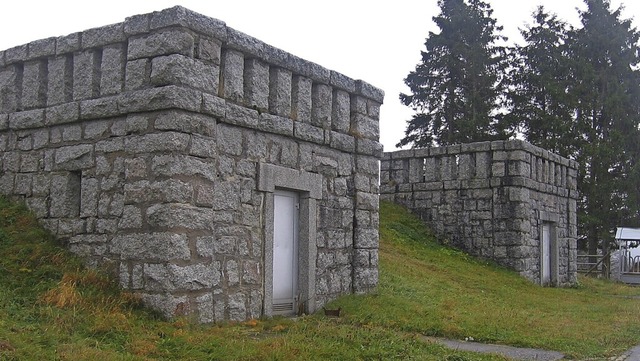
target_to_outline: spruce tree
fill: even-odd
[[[498,32],[503,29],[496,25],[496,20],[492,18],[492,10],[488,4],[480,0],[439,0],[440,14],[432,19],[440,29],[438,34],[430,32],[425,43],[426,50],[422,52],[422,59],[413,71],[404,80],[412,93],[399,95],[402,103],[413,108],[417,112],[408,123],[404,138],[399,142],[398,146],[430,147],[436,145],[446,145],[496,139],[506,137],[496,125],[496,117],[499,112],[499,100],[502,93],[501,75],[505,65],[504,48],[496,44],[501,40],[506,40]]]
[[[541,5],[533,15],[533,25],[521,30],[526,45],[515,47],[511,55],[511,69],[509,75],[509,89],[507,93],[508,104],[510,111],[505,120],[511,127],[516,129],[531,143],[566,157],[574,156],[576,151],[576,135],[572,132],[575,98],[569,90],[574,79],[572,72],[572,60],[568,55],[569,51],[567,41],[571,30],[566,23],[558,19],[556,15],[548,14]]]
[[[580,166],[578,184],[582,197],[579,203],[579,233],[588,239],[590,252],[595,252],[599,242],[610,240],[615,226],[637,223],[638,211],[637,195],[640,179],[633,173],[638,171],[637,145],[640,139],[638,129],[640,125],[640,78],[637,70],[640,62],[638,44],[639,34],[630,21],[621,19],[621,9],[611,10],[609,0],[585,0],[588,9],[580,13],[582,28],[577,30],[571,45],[571,57],[575,62],[573,66],[575,81],[570,91],[577,96],[574,131],[580,144],[576,157]]]

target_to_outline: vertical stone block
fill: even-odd
[[[126,63],[125,74],[125,90],[135,90],[144,88],[149,85],[150,81],[150,61],[147,59],[139,59],[137,60],[131,60]]]
[[[393,161],[392,169],[390,173],[391,181],[395,183],[404,183],[408,182],[409,173],[408,169],[409,167],[409,163],[408,159],[397,160]],[[428,168],[425,167],[425,172],[428,172]]]
[[[98,200],[98,180],[94,178],[85,178],[81,180],[81,188],[80,211],[80,217],[93,217],[97,216]]]
[[[198,321],[201,323],[210,323],[215,321],[214,312],[213,300],[213,296],[210,292],[196,298],[196,303],[198,311]]]
[[[502,177],[506,176],[506,166],[504,161],[494,161],[492,165],[491,171],[492,177]]]
[[[541,181],[544,183],[549,183],[550,175],[551,162],[550,161],[545,159],[543,162],[543,168],[542,166],[543,172],[543,176]]]
[[[10,194],[14,191],[14,187],[15,175],[13,172],[8,172],[4,171],[0,176],[0,193],[5,194]]]
[[[20,171],[23,172],[37,172],[39,168],[40,164],[42,160],[42,154],[39,152],[28,152],[30,153],[23,154],[21,158]]]
[[[542,158],[537,158],[536,161],[536,173],[534,179],[534,180],[538,181],[542,181],[544,174],[543,165],[544,167],[544,162]]]
[[[472,160],[473,154],[460,154],[458,157],[458,179],[469,179],[473,178],[473,165]]]
[[[73,100],[82,100],[91,98],[98,95],[100,82],[100,74],[99,72],[101,59],[102,57],[99,51],[86,51],[74,54],[73,67]]]
[[[378,247],[379,237],[378,230],[376,229],[364,227],[356,227],[355,231],[354,248],[359,249],[373,249]]]
[[[291,106],[292,74],[289,70],[274,67],[270,69],[269,105],[269,109],[270,113],[289,118],[291,113]]]
[[[262,314],[263,297],[262,292],[256,290],[252,290],[250,296],[248,313],[249,311],[249,318],[255,319],[259,318]]]
[[[346,91],[340,90],[335,90],[333,94],[332,114],[331,118],[332,122],[332,129],[340,132],[347,133],[350,127],[350,122],[351,116],[350,111],[351,107],[350,96]]]
[[[61,104],[72,100],[73,94],[73,58],[70,56],[57,56],[57,57],[50,59],[48,63],[48,79],[47,104],[48,106]]]
[[[312,104],[311,123],[316,126],[325,129],[330,129],[331,123],[332,90],[330,86],[323,84],[314,84],[312,88]]]
[[[0,70],[0,113],[6,113],[15,112],[18,107],[18,98],[21,85],[22,67],[16,65],[7,66],[7,67]]]
[[[380,110],[381,104],[377,102],[372,100],[368,100],[367,103],[367,115],[372,118],[376,120],[379,120],[380,114]]]
[[[196,57],[205,61],[210,62],[217,65],[220,65],[221,59],[221,42],[216,39],[204,37],[201,37],[199,43],[198,41],[197,55]]]
[[[530,165],[530,175],[529,175],[532,180],[536,180],[537,178],[537,157],[536,157],[532,155]]]
[[[425,181],[424,170],[424,158],[410,158],[409,161],[409,183],[417,183]]]
[[[510,187],[505,189],[506,193],[508,193],[508,197],[509,201],[525,203],[530,201],[531,197],[529,189],[522,187]]]
[[[567,168],[566,179],[566,187],[570,190],[576,190],[577,188],[577,169],[575,168],[569,168],[568,170]]]
[[[530,169],[529,164],[523,161],[515,160],[511,160],[507,162],[508,164],[508,175],[511,176],[522,176],[527,177],[530,173]]]
[[[32,175],[29,173],[16,173],[14,193],[21,195],[26,195],[24,196],[30,197],[32,193],[31,194],[32,182]]]
[[[491,171],[491,158],[489,152],[481,152],[475,154],[475,178],[483,179],[488,178]]]
[[[444,156],[440,158],[441,180],[451,180],[455,179],[455,173],[452,171],[455,169],[456,165],[455,158],[452,156]]]
[[[303,122],[308,123],[311,121],[312,95],[312,82],[310,79],[300,76],[294,76],[292,82],[292,119]]]
[[[24,64],[22,92],[22,107],[25,109],[29,109],[42,107],[46,104],[47,86],[47,65],[45,61],[32,61]]]
[[[13,172],[19,172],[19,168],[21,163],[21,157],[20,152],[14,151],[4,152],[3,157],[3,164],[4,162],[3,169],[4,171]]]
[[[101,95],[112,95],[120,93],[122,91],[124,83],[125,61],[124,45],[120,44],[115,44],[104,47],[102,53],[101,65],[100,92]]]
[[[60,174],[55,174],[52,178],[50,195],[51,199],[50,216],[54,218],[73,217],[78,217],[80,212],[81,184],[80,172],[67,172]]]
[[[245,294],[238,292],[239,293],[230,294],[228,297],[227,307],[228,311],[229,319],[235,321],[241,321],[245,319],[247,315],[246,298]]]
[[[218,149],[219,153],[233,155],[237,156],[242,154],[243,150],[243,136],[242,132],[240,128],[236,127],[229,126],[225,124],[219,124],[217,131]]]
[[[356,96],[354,95],[351,99],[351,113],[354,114],[366,115],[368,114],[367,109],[367,99],[360,96]]]
[[[121,262],[119,268],[119,283],[120,287],[127,289],[129,288],[130,282],[130,276],[128,264],[124,262]]]
[[[430,157],[425,159],[425,173],[424,171],[425,176],[425,180],[426,182],[430,182],[440,180],[440,173],[439,169],[436,168],[436,159],[432,157]]]
[[[555,185],[556,174],[555,176],[556,167],[555,169],[556,164],[552,162],[549,162],[549,173],[547,181],[548,184]]]
[[[247,59],[245,62],[245,67],[244,74],[245,78],[244,89],[244,93],[245,101],[247,106],[262,111],[266,111],[269,107],[269,84],[270,80],[269,65],[258,59]]]
[[[223,54],[223,60],[221,72],[221,84],[219,88],[219,95],[224,98],[237,102],[241,102],[244,98],[244,55],[240,52],[229,49],[228,48]]]

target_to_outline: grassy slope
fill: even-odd
[[[119,292],[105,276],[84,269],[57,246],[45,232],[39,229],[23,209],[0,198],[0,360],[95,360],[209,359],[232,360],[412,359],[427,360],[503,360],[496,356],[482,356],[452,351],[421,341],[422,334],[459,338],[470,337],[480,340],[559,350],[578,358],[614,355],[640,342],[640,301],[623,298],[640,294],[640,290],[586,279],[581,287],[573,289],[544,289],[535,286],[506,270],[476,261],[456,251],[436,245],[421,223],[399,207],[387,204],[381,206],[380,288],[374,295],[343,297],[331,306],[343,306],[345,317],[331,320],[320,315],[305,316],[295,321],[286,319],[254,320],[245,323],[207,326],[192,325],[186,320],[164,322],[142,309],[133,295]]]
[[[582,285],[569,289],[543,288],[533,285],[510,271],[475,260],[460,252],[422,241],[431,237],[416,218],[407,216],[400,206],[381,204],[380,284],[378,294],[361,298],[349,297],[340,301],[354,321],[419,333],[456,338],[472,337],[476,340],[522,346],[557,350],[578,358],[615,355],[640,342],[640,300],[628,298],[640,295],[640,289],[586,278],[580,280]]]

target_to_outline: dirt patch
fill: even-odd
[[[0,340],[0,351],[15,351],[15,347],[13,347],[10,343],[6,341]]]

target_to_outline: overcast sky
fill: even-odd
[[[396,144],[403,136],[406,123],[413,113],[399,102],[398,94],[406,90],[403,80],[418,62],[428,31],[438,31],[431,18],[438,14],[437,0],[318,0],[313,2],[300,0],[123,0],[98,1],[57,0],[12,0],[3,2],[0,20],[0,50],[27,43],[34,40],[71,33],[123,21],[127,16],[161,10],[178,4],[202,14],[224,21],[229,26],[296,55],[356,79],[361,79],[385,90],[385,101],[381,111],[381,140],[386,150],[394,150]],[[494,16],[504,28],[504,34],[514,41],[520,40],[518,29],[531,22],[531,14],[539,4],[571,23],[578,24],[577,8],[584,8],[583,0],[488,0],[494,10]],[[614,8],[624,3],[623,18],[640,18],[640,0],[610,0]],[[637,28],[640,23],[634,20]]]

